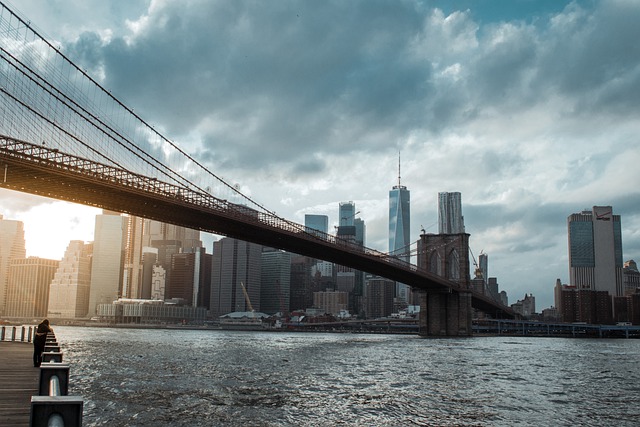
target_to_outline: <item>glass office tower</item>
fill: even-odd
[[[623,296],[622,281],[623,260],[620,215],[613,215],[611,206],[594,206],[592,210],[570,215],[568,219],[570,278],[570,284],[575,286],[579,289],[586,289],[598,291],[606,291],[613,296]]]
[[[439,234],[458,234],[465,233],[464,221],[462,213],[461,200],[461,192],[440,192],[438,195],[438,207],[439,229]]]

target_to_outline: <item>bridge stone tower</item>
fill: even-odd
[[[421,336],[470,336],[472,332],[471,324],[472,314],[470,284],[469,245],[469,234],[465,233],[458,234],[422,234],[418,244],[418,266],[428,271],[458,284],[461,291],[420,291],[420,304],[421,308],[419,323]]]

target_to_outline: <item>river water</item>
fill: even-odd
[[[84,426],[516,426],[640,426],[640,340],[512,337],[489,337],[426,339],[413,335],[373,335],[309,333],[56,327],[56,331],[65,359],[71,365],[70,394],[84,397]]]

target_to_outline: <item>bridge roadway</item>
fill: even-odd
[[[56,149],[17,140],[0,134],[0,187],[13,190],[129,214],[222,235],[332,262],[400,282],[431,293],[472,292],[472,306],[495,317],[514,318],[512,310],[481,294],[460,288],[458,284],[420,269],[416,266],[372,249],[364,248],[335,236],[307,232],[304,226],[283,219],[271,214],[261,212],[217,198],[205,192],[201,192],[61,152]]]

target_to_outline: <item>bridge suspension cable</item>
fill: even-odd
[[[31,23],[20,17],[0,1],[0,66],[0,80],[1,104],[0,133],[34,143],[40,143],[125,169],[134,173],[168,181],[194,191],[211,194],[221,199],[231,199],[236,203],[244,204],[275,216],[275,214],[220,177],[162,134],[105,88],[85,70],[80,67],[32,27]],[[99,75],[100,67],[94,65],[94,73]],[[122,148],[130,155],[123,156]]]

